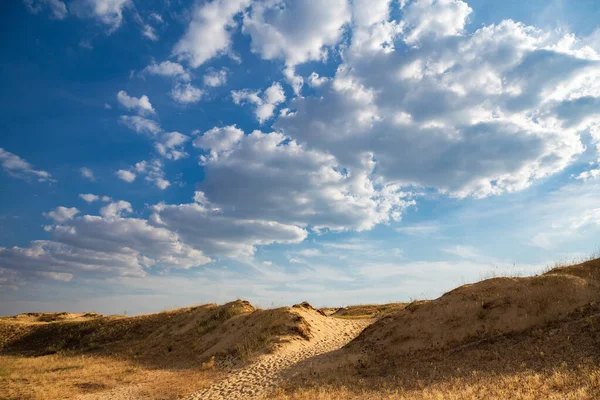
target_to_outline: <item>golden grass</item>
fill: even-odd
[[[340,351],[317,358],[298,366],[279,391],[266,397],[279,400],[294,399],[515,399],[600,399],[600,259],[553,269],[540,276],[527,278],[495,278],[455,289],[436,300],[411,303],[402,309],[384,316],[370,326],[356,339]]]
[[[405,390],[394,386],[390,381],[382,382],[382,386],[376,389],[358,389],[351,383],[347,386],[323,386],[315,388],[300,388],[290,393],[282,389],[268,395],[264,399],[281,400],[317,400],[350,399],[379,400],[467,400],[494,399],[535,400],[543,399],[554,400],[592,400],[600,398],[600,367],[596,365],[582,365],[576,369],[559,368],[543,373],[532,371],[524,371],[512,374],[479,376],[475,373],[472,377],[460,378],[453,378],[447,381],[429,384],[422,382],[418,388]]]
[[[101,392],[125,385],[142,385],[141,390],[147,399],[175,399],[207,386],[220,377],[219,372],[208,370],[171,370],[149,369],[129,360],[120,360],[113,357],[72,354],[55,354],[38,357],[6,356],[0,354],[0,398],[8,400],[43,400],[70,399],[85,394]]]
[[[391,313],[404,309],[408,303],[388,303],[386,304],[370,304],[354,305],[335,309],[333,308],[326,308],[322,310],[325,314],[336,318],[351,319],[364,319],[379,318]]]
[[[267,310],[256,310],[246,301],[237,301],[219,306],[211,304],[134,317],[111,316],[113,317],[70,315],[59,313],[28,314],[0,319],[0,399],[65,399],[88,393],[103,392],[118,387],[135,386],[135,398],[162,399],[174,399],[201,389],[223,377],[226,369],[240,366],[252,361],[254,357],[272,351],[277,344],[292,337],[308,338],[311,332],[305,320],[286,308]]]
[[[377,319],[361,335],[341,350],[303,361],[285,375],[283,385],[264,399],[286,400],[379,399],[433,400],[486,399],[600,399],[600,258],[577,265],[560,266],[537,276],[524,278],[495,278],[457,288],[434,300],[380,305],[364,305],[320,310],[336,318],[370,318]],[[0,319],[0,399],[70,399],[82,394],[98,394],[95,400],[113,388],[135,388],[133,398],[176,399],[207,386],[224,377],[226,369],[250,363],[258,355],[271,351],[291,337],[312,338],[311,327],[307,320],[287,308],[256,310],[246,302],[237,301],[221,306],[207,305],[136,317],[127,317],[68,314],[30,314]],[[311,306],[303,303],[295,306],[311,310]]]

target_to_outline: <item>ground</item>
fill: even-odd
[[[96,314],[34,313],[0,318],[0,399],[181,399],[413,399],[600,399],[600,258],[579,264],[553,269],[537,276],[524,278],[495,278],[457,288],[434,300],[382,305],[365,305],[317,310],[307,303],[270,310],[256,309],[247,302],[239,300],[219,306],[211,304],[136,317],[104,316]]]

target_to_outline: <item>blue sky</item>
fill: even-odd
[[[26,0],[3,3],[0,17],[7,33],[0,48],[0,314],[47,310],[143,313],[192,304],[245,298],[261,306],[282,305],[307,300],[319,306],[432,298],[455,286],[497,274],[533,274],[555,261],[581,258],[599,249],[600,219],[600,5],[595,1],[567,1],[337,0],[331,2],[235,0],[192,1],[82,0]]]

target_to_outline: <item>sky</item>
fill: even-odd
[[[308,301],[319,307],[433,298],[459,285],[495,276],[536,274],[556,262],[578,259],[599,251],[600,239],[600,3],[594,0],[567,1],[447,0],[23,0],[2,2],[0,17],[4,32],[0,47],[0,315],[39,311],[85,311],[138,314],[202,303],[246,299],[264,308]]]

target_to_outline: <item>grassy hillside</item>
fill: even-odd
[[[370,304],[356,305],[338,308],[325,308],[321,309],[326,315],[339,318],[356,319],[379,318],[386,315],[404,308],[409,303],[388,303],[386,304]]]
[[[311,362],[302,373],[292,379],[278,398],[309,399],[357,398],[456,399],[501,398],[529,399],[550,398],[600,399],[600,258],[580,264],[554,269],[539,276],[524,278],[496,278],[460,287],[435,300],[411,304],[378,320],[342,350]]]
[[[271,351],[281,342],[295,337],[306,339],[311,335],[308,323],[288,308],[257,310],[246,301],[237,301],[219,306],[211,304],[133,317],[54,313],[27,314],[0,318],[0,398],[17,399],[67,398],[82,393],[104,390],[125,383],[154,382],[165,381],[156,398],[169,398],[181,394],[181,388],[196,389],[217,379],[220,371],[251,361],[255,356]],[[185,384],[193,376],[195,385]],[[60,386],[60,396],[53,392]],[[29,381],[25,386],[23,380]]]

